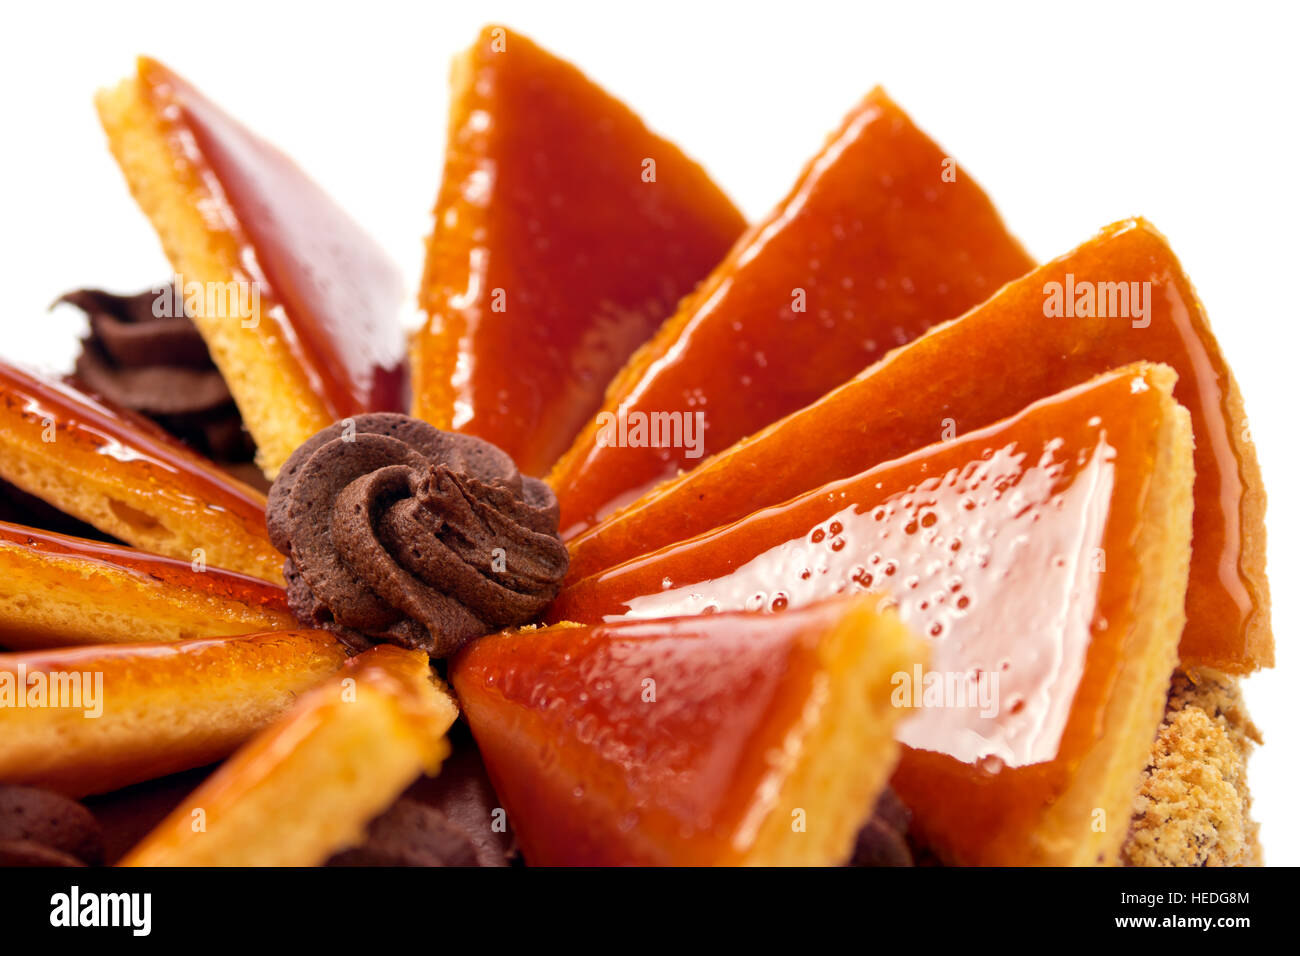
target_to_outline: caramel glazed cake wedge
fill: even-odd
[[[135,74],[97,96],[96,105],[110,145],[135,199],[153,224],[177,274],[207,290],[192,314],[257,446],[257,462],[269,478],[305,438],[336,420],[367,411],[396,411],[406,406],[405,345],[397,317],[402,295],[402,277],[379,246],[283,153],[235,121],[181,77],[156,61],[141,57]],[[247,290],[247,301],[208,302],[214,290]]]

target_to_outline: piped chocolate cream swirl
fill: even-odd
[[[82,805],[60,794],[32,787],[0,784],[0,867],[52,867],[96,865],[104,861],[104,835],[94,816]]]
[[[207,456],[223,462],[251,461],[254,449],[227,385],[212,361],[204,340],[188,315],[154,314],[160,300],[169,308],[182,301],[180,295],[155,290],[124,296],[96,289],[82,289],[67,293],[55,303],[69,303],[86,313],[90,328],[75,363],[74,375],[81,384],[115,404],[151,418],[169,432]]]
[[[555,596],[568,566],[568,552],[557,536],[558,504],[548,485],[521,475],[508,455],[481,439],[444,432],[398,413],[361,415],[328,427],[300,446],[282,468],[268,495],[267,526],[273,545],[287,556],[285,572],[291,609],[305,625],[330,629],[357,647],[380,640],[425,651],[433,657],[447,657],[470,639],[535,618]]]

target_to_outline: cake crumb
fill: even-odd
[[[1262,864],[1258,825],[1250,816],[1251,798],[1246,779],[1246,763],[1252,748],[1263,740],[1245,709],[1239,680],[1209,669],[1174,672],[1166,714],[1151,752],[1151,761],[1144,772],[1121,859],[1129,866],[1249,866]]]

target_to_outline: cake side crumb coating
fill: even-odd
[[[1250,866],[1262,864],[1258,824],[1250,817],[1251,797],[1246,778],[1247,758],[1262,738],[1246,711],[1239,680],[1214,670],[1198,669],[1174,672],[1166,714],[1151,752],[1151,761],[1144,772],[1122,858],[1129,866]]]

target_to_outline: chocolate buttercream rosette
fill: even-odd
[[[475,637],[532,620],[554,599],[568,566],[568,552],[557,536],[558,502],[544,481],[522,476],[507,454],[481,439],[445,432],[401,414],[376,413],[343,420],[318,433],[298,448],[282,468],[268,496],[267,525],[273,545],[287,556],[284,570],[291,609],[305,625],[332,630],[357,648],[378,640],[425,651],[434,658],[446,657]]]
[[[33,787],[0,784],[0,867],[54,867],[96,865],[104,862],[104,837],[98,822],[84,806],[60,794]]]
[[[399,798],[388,810],[369,823],[363,843],[335,854],[326,864],[331,866],[473,867],[483,865],[471,836],[439,810],[406,798]]]

